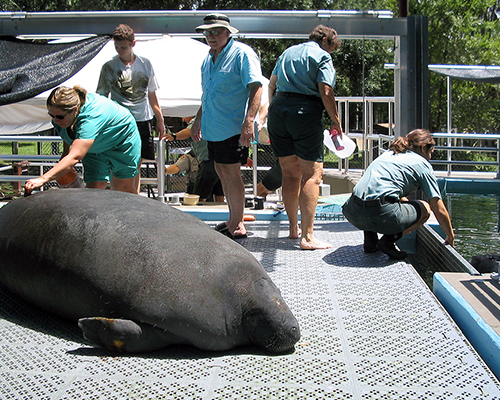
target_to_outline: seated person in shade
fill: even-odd
[[[412,232],[424,224],[430,216],[431,209],[445,234],[447,243],[453,246],[455,237],[449,215],[441,196],[434,172],[429,161],[434,150],[435,142],[428,130],[417,129],[410,132],[406,137],[399,137],[390,146],[390,150],[381,155],[371,163],[360,180],[353,189],[353,194],[343,206],[343,212],[348,221],[358,228],[364,231],[364,252],[369,253],[381,251],[394,259],[403,259],[407,257],[407,253],[396,248],[395,242],[403,236]],[[421,190],[428,201],[418,200],[409,201],[406,196],[417,191]],[[377,233],[382,233],[382,238],[378,239]]]
[[[177,161],[173,164],[169,166],[165,166],[165,174],[170,175],[178,174],[183,173],[187,176],[188,180],[186,189],[186,193],[190,194],[194,194],[194,190],[195,180],[198,173],[198,161],[195,156],[194,152],[191,150],[189,153],[181,155]]]
[[[209,159],[207,141],[203,139],[197,142],[192,141],[191,146],[198,161],[198,171],[195,180],[192,194],[196,194],[200,196],[200,202],[211,201],[220,202],[224,202],[224,194],[220,180],[215,170],[214,161]],[[187,127],[176,133],[166,135],[166,139],[170,141],[175,140],[191,140],[191,128],[194,122],[194,117],[187,117],[182,120],[188,124]]]

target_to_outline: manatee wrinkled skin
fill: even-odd
[[[171,344],[189,344],[205,350],[221,351],[244,345],[256,345],[274,353],[291,352],[300,336],[298,323],[273,283],[259,262],[242,246],[212,229],[197,218],[154,200],[122,192],[93,189],[65,189],[47,191],[13,201],[0,209],[0,283],[19,296],[48,311],[78,321],[86,338],[103,347],[124,352],[141,352],[155,350]]]

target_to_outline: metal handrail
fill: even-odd
[[[388,136],[394,137],[394,109],[395,97],[391,96],[354,96],[352,97],[336,97],[338,104],[338,110],[339,118],[342,122],[344,133],[350,137],[359,139],[363,155],[364,164],[362,169],[366,169],[369,164],[373,161],[372,156],[372,146],[374,141],[378,141],[379,149],[381,144],[378,135],[374,134],[375,119],[374,112],[374,103],[386,103],[388,108]],[[349,111],[351,103],[363,103],[363,124],[362,133],[358,132],[350,132],[350,126]],[[339,171],[342,171],[342,164],[344,166],[346,174],[349,169],[349,159],[339,159]]]
[[[452,165],[496,166],[497,176],[500,176],[500,134],[478,133],[451,133],[437,132],[432,134],[434,138],[449,139],[447,146],[436,146],[437,150],[447,151],[447,160],[431,160],[431,164],[447,166],[448,175],[452,174]],[[369,165],[373,154],[372,150],[377,146],[379,155],[384,149],[384,143],[394,139],[394,135],[373,134],[373,130],[366,130],[362,133],[349,132],[348,125],[348,117],[342,118],[342,107],[338,107],[341,120],[345,120],[346,132],[350,138],[362,139],[363,151],[371,157],[366,161]],[[40,155],[0,154],[0,160],[16,162],[29,161],[31,165],[40,167],[40,176],[43,172],[42,167],[53,165],[59,160],[60,155]],[[497,161],[479,161],[453,160],[451,154],[456,151],[497,152]],[[60,136],[14,135],[0,135],[0,142],[63,142]],[[393,98],[389,97],[376,97],[372,98],[338,98],[340,104],[346,104],[350,102],[363,101],[365,109],[371,104],[378,102],[388,102],[388,107],[392,108]],[[457,146],[453,143],[456,139],[479,140],[496,140],[497,147],[485,146],[480,147],[466,146]],[[164,171],[165,161],[165,142],[154,138],[158,151],[157,159],[151,162],[156,163],[158,171]],[[159,188],[163,188],[165,184],[165,175],[161,172],[155,177],[141,178],[141,184],[155,185]],[[13,182],[23,182],[37,176],[19,175],[0,175],[0,181]],[[345,163],[345,173],[348,173],[348,159],[339,161],[339,171],[341,167],[341,163]],[[158,200],[165,201],[164,190],[158,190]],[[258,165],[256,157],[253,166],[254,171],[267,168]],[[256,173],[254,173],[254,187],[256,186]],[[390,118],[389,127],[393,124]],[[373,124],[369,127],[373,128]]]
[[[448,139],[448,142],[446,146],[436,146],[435,148],[439,150],[445,150],[447,153],[447,160],[435,160],[431,159],[431,164],[438,165],[446,165],[448,177],[452,172],[452,166],[457,165],[491,166],[496,166],[497,178],[500,177],[500,134],[480,133],[459,133],[437,132],[431,134],[435,138]],[[456,151],[494,152],[497,152],[497,161],[479,161],[457,160],[452,160],[452,154]],[[476,140],[495,140],[498,145],[495,147],[491,147],[455,146],[455,139]]]
[[[55,165],[60,160],[60,155],[42,155],[34,154],[30,155],[22,154],[0,154],[0,161],[9,161],[20,162],[25,161],[30,162],[31,165],[40,167],[40,171],[39,175],[0,175],[0,181],[9,182],[22,182],[39,177],[43,174],[43,167]],[[62,138],[58,136],[16,135],[0,135],[0,142],[62,142]],[[158,159],[150,162],[155,162],[160,172],[164,170],[165,160],[165,141],[158,141],[158,137],[153,139],[157,142],[158,150]],[[141,184],[156,185],[159,187],[164,187],[165,179],[164,174],[159,173],[157,178],[147,178],[141,177]],[[163,190],[158,190],[158,199],[164,201],[164,195]],[[79,162],[76,166],[82,166]]]

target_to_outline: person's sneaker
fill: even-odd
[[[382,251],[392,259],[396,259],[401,260],[407,258],[408,254],[405,252],[397,249],[395,244],[393,240],[390,236],[384,235],[378,242],[376,246],[378,250]]]
[[[378,236],[376,232],[368,231],[364,231],[364,241],[363,248],[365,253],[373,253],[377,251]]]

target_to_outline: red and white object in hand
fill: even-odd
[[[344,147],[339,141],[339,137],[340,133],[336,128],[332,128],[330,132],[331,137],[334,145],[337,151],[340,151],[344,149]]]
[[[339,134],[333,135],[332,134],[329,129],[324,129],[324,145],[337,156],[340,158],[346,158],[352,155],[356,147],[355,142],[348,137],[345,133],[340,138]],[[334,143],[334,137],[336,140],[337,144]]]

